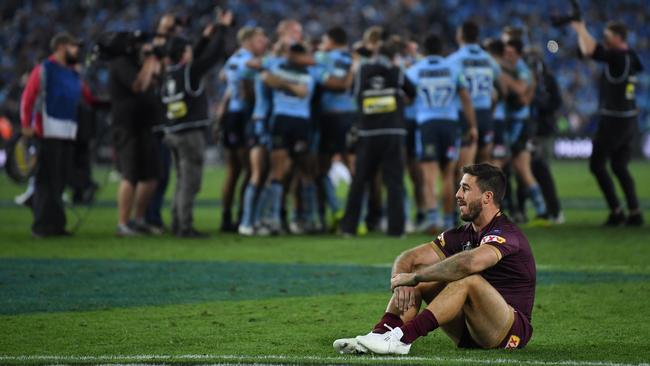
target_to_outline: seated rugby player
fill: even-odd
[[[393,295],[382,318],[370,333],[355,338],[339,339],[334,342],[334,348],[343,353],[408,354],[413,342],[440,327],[459,348],[523,348],[532,336],[531,318],[535,293],[536,275],[535,262],[526,236],[499,210],[505,189],[505,178],[500,169],[487,164],[464,166],[462,179],[456,197],[462,219],[469,223],[444,232],[433,242],[416,247],[401,254],[393,265],[391,284]],[[427,305],[423,312],[419,311],[423,300]]]

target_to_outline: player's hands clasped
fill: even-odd
[[[405,312],[416,305],[416,291],[414,287],[408,286],[401,286],[393,289],[394,294],[393,299],[394,304],[401,312]]]
[[[405,286],[414,286],[418,283],[415,278],[415,273],[402,273],[395,275],[391,280],[391,289],[394,291],[396,287]]]

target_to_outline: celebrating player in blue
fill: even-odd
[[[460,130],[457,106],[460,101],[469,126],[468,135],[470,139],[475,140],[477,136],[476,120],[466,80],[458,63],[442,57],[442,42],[439,36],[432,34],[427,37],[424,43],[424,48],[427,56],[408,69],[407,76],[416,87],[418,92],[415,103],[419,139],[416,140],[417,153],[423,178],[423,199],[427,212],[421,230],[431,232],[435,231],[438,226],[438,215],[435,185],[439,171],[442,170],[442,191],[444,210],[444,227],[452,227],[455,221],[453,196],[455,172],[460,144]]]

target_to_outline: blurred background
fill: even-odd
[[[557,133],[554,148],[556,158],[566,159],[587,158],[591,151],[590,137],[595,132],[598,101],[597,79],[600,66],[594,62],[583,62],[577,58],[577,43],[574,34],[568,29],[552,27],[548,19],[550,15],[566,12],[569,7],[568,2],[558,0],[538,2],[479,0],[466,1],[454,0],[431,1],[409,0],[392,1],[366,0],[351,1],[341,0],[311,1],[307,7],[304,1],[294,0],[277,1],[233,0],[217,2],[221,7],[232,9],[236,16],[236,27],[247,25],[261,26],[271,34],[280,19],[294,18],[302,22],[306,36],[316,41],[330,26],[342,25],[354,40],[359,39],[364,29],[372,25],[382,25],[391,33],[418,40],[419,35],[435,30],[446,36],[448,51],[455,50],[454,30],[463,20],[471,17],[481,25],[482,37],[497,36],[505,25],[523,27],[528,47],[538,48],[558,80],[563,96],[563,105],[556,122]],[[0,4],[0,119],[3,126],[18,127],[20,96],[29,71],[48,54],[48,41],[57,31],[66,30],[80,37],[88,56],[96,36],[107,31],[139,30],[152,31],[163,12],[172,12],[188,24],[188,32],[195,34],[213,18],[214,1],[153,0],[119,1],[84,0],[78,1],[4,0]],[[589,30],[599,38],[607,20],[615,19],[623,21],[630,29],[629,42],[643,60],[650,60],[650,23],[646,0],[629,0],[609,1],[581,0]],[[641,132],[634,157],[650,159],[650,73],[646,72],[639,77],[637,100],[640,110],[639,123]],[[108,72],[105,64],[87,64],[84,77],[98,96],[107,95]],[[108,134],[102,133],[110,118],[106,112],[99,112],[97,133],[105,137],[98,142],[97,157],[98,161],[108,161],[111,155]],[[213,72],[209,86],[210,99],[215,106],[225,86],[217,80],[217,72]],[[548,40],[555,40],[559,46],[558,52],[552,54],[546,47]],[[210,161],[215,162],[220,155],[213,147],[208,155]]]

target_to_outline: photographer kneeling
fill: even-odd
[[[193,207],[195,196],[200,190],[204,158],[205,140],[205,128],[210,125],[208,110],[208,102],[202,79],[212,67],[224,58],[224,39],[226,28],[232,21],[232,12],[225,12],[218,16],[217,25],[209,25],[203,32],[202,45],[195,48],[199,51],[194,55],[189,41],[179,37],[168,40],[166,45],[165,70],[161,96],[166,112],[166,122],[163,128],[165,135],[164,141],[171,149],[177,176],[176,187],[172,207],[172,231],[177,237],[197,238],[208,236],[196,230],[193,226]]]

